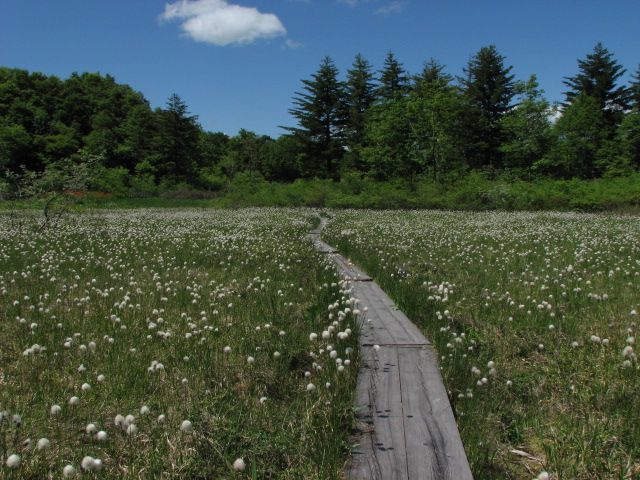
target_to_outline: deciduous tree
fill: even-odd
[[[517,96],[516,102],[512,109],[504,115],[500,123],[504,134],[504,141],[500,147],[503,157],[504,168],[519,170],[523,172],[528,172],[532,166],[546,154],[551,144],[551,124],[550,120],[551,110],[550,104],[543,96],[544,92],[540,89],[535,75],[532,75],[527,82],[515,81],[514,90]]]

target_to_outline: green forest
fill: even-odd
[[[493,46],[483,47],[472,56],[459,76],[450,75],[438,60],[429,59],[420,73],[411,75],[393,53],[389,53],[378,70],[359,54],[343,75],[329,56],[322,59],[316,72],[304,79],[298,92],[293,92],[290,109],[292,125],[282,127],[283,134],[276,139],[242,129],[234,136],[204,130],[186,103],[174,92],[162,108],[152,109],[143,94],[102,73],[74,73],[65,80],[37,72],[0,66],[0,199],[15,199],[25,195],[25,179],[39,179],[51,172],[77,171],[77,165],[87,165],[86,190],[121,197],[149,197],[181,195],[185,198],[227,198],[231,205],[260,204],[351,206],[355,207],[526,208],[573,207],[599,209],[611,204],[639,205],[640,153],[640,66],[632,73],[630,83],[621,82],[627,71],[600,42],[583,58],[567,68],[565,101],[551,105],[532,74],[528,79],[516,79],[506,58]]]

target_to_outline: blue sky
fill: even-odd
[[[499,0],[84,0],[0,0],[0,65],[67,78],[73,72],[98,72],[109,75],[143,93],[153,107],[163,107],[171,94],[178,93],[205,129],[235,135],[241,128],[276,137],[283,133],[279,125],[295,126],[295,119],[288,114],[294,94],[302,89],[301,80],[310,78],[326,55],[332,58],[343,76],[359,52],[378,70],[390,50],[410,73],[417,73],[431,56],[446,65],[446,72],[459,76],[470,58],[482,47],[495,44],[519,80],[535,73],[549,101],[563,100],[563,77],[577,74],[577,60],[585,58],[599,40],[629,72],[636,72],[640,59],[640,0],[557,0],[553,1]]]

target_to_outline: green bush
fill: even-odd
[[[110,193],[117,197],[122,197],[126,196],[129,190],[128,186],[128,182],[130,175],[129,171],[125,167],[107,168],[103,166],[97,167],[94,175],[90,181],[89,187],[91,191]]]

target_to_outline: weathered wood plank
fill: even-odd
[[[344,277],[357,281],[366,281],[364,282],[372,281],[372,278],[347,259],[340,255],[336,253],[333,258],[335,263],[338,268],[339,273]]]
[[[377,353],[371,347],[363,349],[363,369],[359,378],[356,399],[356,404],[361,406],[356,415],[362,436],[360,443],[354,450],[348,474],[349,479],[401,479],[408,478],[406,449],[400,383],[400,371],[398,367],[398,357],[395,349],[380,349]]]
[[[409,478],[440,479],[471,479],[472,477],[453,414],[432,347],[427,348],[397,349],[401,375],[403,413],[405,417],[405,432],[408,458],[415,460],[408,462]]]
[[[431,344],[415,325],[408,319],[404,313],[396,308],[391,308],[392,302],[380,287],[374,281],[361,284],[354,285],[354,292],[359,300],[362,307],[367,306],[369,310],[363,324],[365,328],[362,334],[361,345],[426,345]]]

